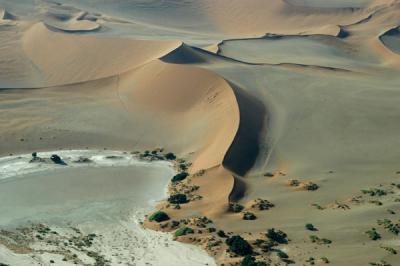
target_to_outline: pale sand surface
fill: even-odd
[[[333,0],[327,1],[305,0],[243,0],[133,1],[76,0],[56,3],[0,0],[0,5],[9,15],[3,12],[0,28],[0,154],[4,156],[35,151],[77,149],[151,150],[162,147],[188,162],[190,177],[172,188],[189,195],[192,201],[177,208],[161,202],[157,207],[167,212],[175,220],[206,216],[214,222],[206,226],[241,235],[250,241],[259,253],[257,259],[276,265],[285,265],[276,250],[261,251],[255,245],[255,238],[266,239],[265,233],[268,228],[277,228],[286,232],[291,240],[274,248],[286,252],[295,265],[310,265],[312,256],[318,264],[324,264],[320,257],[327,257],[332,265],[366,265],[383,260],[392,265],[398,265],[398,257],[382,247],[390,247],[400,252],[399,236],[391,233],[377,223],[377,219],[389,219],[397,224],[399,215],[400,104],[399,77],[400,61],[399,48],[400,4],[399,0]],[[203,232],[177,238],[181,241],[202,245],[220,264],[236,263],[243,259],[226,252],[225,239],[189,220],[188,225]],[[257,216],[257,220],[245,221],[242,214],[228,211],[229,201],[236,201]],[[305,191],[298,187],[287,186],[291,179],[319,184],[317,191]],[[260,211],[250,206],[258,198],[267,199],[276,206],[267,211]],[[145,222],[147,227],[163,231],[177,230],[169,221],[161,224]],[[369,196],[360,190],[380,187],[387,195]],[[309,239],[310,234],[332,240],[330,245],[314,243]],[[382,238],[373,242],[364,232],[375,227]],[[305,230],[305,223],[313,223],[319,231]]]

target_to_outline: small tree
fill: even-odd
[[[287,238],[287,234],[280,230],[275,230],[273,227],[272,229],[268,229],[266,235],[269,239],[278,243],[282,243],[280,244],[286,243],[288,242]]]
[[[149,217],[150,222],[151,221],[162,222],[170,219],[170,218],[167,213],[166,213],[162,211],[158,211],[154,213]]]
[[[185,194],[177,193],[179,194],[174,194],[169,197],[168,200],[170,203],[177,204],[182,204],[187,202],[188,200],[187,201],[187,196]]]
[[[253,252],[253,250],[250,244],[240,236],[238,235],[236,235],[231,237],[226,240],[226,244],[229,246],[229,250],[234,253],[241,256],[251,255]]]
[[[195,231],[191,228],[189,227],[182,227],[178,229],[175,232],[175,236],[177,237],[189,234],[193,234],[194,232]]]
[[[169,152],[170,153],[165,154],[165,158],[168,160],[175,160],[176,158],[176,157],[173,153]]]
[[[181,181],[187,178],[187,176],[188,176],[190,175],[186,172],[182,172],[177,174],[172,178],[172,182],[175,182],[173,183]]]

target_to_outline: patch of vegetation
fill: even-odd
[[[330,263],[329,259],[326,257],[321,257],[320,259],[323,263],[328,264]]]
[[[256,215],[250,212],[245,212],[243,215],[243,220],[253,220],[257,219]]]
[[[238,235],[236,235],[231,237],[226,240],[226,244],[228,245],[230,251],[238,255],[242,256],[251,255],[253,252],[253,250],[250,244],[240,236]]]
[[[366,194],[370,196],[382,196],[387,195],[387,192],[384,190],[377,188],[371,188],[373,189],[366,190],[362,190],[360,191],[364,194]]]
[[[319,210],[324,210],[324,208],[318,204],[316,203],[314,203],[310,205],[318,209]]]
[[[158,211],[154,213],[149,217],[150,222],[151,221],[161,222],[169,220],[170,218],[167,213],[166,213],[162,211]]]
[[[395,211],[391,209],[387,209],[387,212],[393,215],[397,213]]]
[[[261,211],[263,210],[267,210],[275,206],[274,204],[267,200],[258,198],[259,199],[256,199],[254,204],[250,207],[255,208]]]
[[[241,212],[244,208],[245,207],[237,203],[232,202],[230,203],[229,204],[229,211],[232,212],[237,213]]]
[[[310,191],[314,191],[318,189],[319,187],[320,186],[312,182],[306,182],[308,183],[304,183],[303,185],[306,190]]]
[[[246,256],[245,256],[243,260],[241,262],[240,266],[266,266],[268,265],[264,262],[256,261],[256,259],[252,256],[248,255]]]
[[[208,228],[208,232],[211,233],[216,232],[216,228],[212,227],[209,227],[211,228]]]
[[[219,230],[217,233],[218,236],[222,238],[226,238],[227,236],[223,230]]]
[[[273,241],[281,244],[285,244],[288,243],[287,234],[280,230],[276,230],[273,228],[269,229],[268,229],[266,234],[267,238],[268,238]]]
[[[292,179],[288,181],[288,185],[293,187],[297,187],[301,184],[299,180],[295,179]]]
[[[314,227],[314,225],[310,223],[307,223],[305,226],[306,229],[310,231],[318,231],[318,229]]]
[[[383,260],[379,261],[381,262],[370,262],[369,264],[373,266],[390,266],[392,265]]]
[[[165,158],[168,160],[175,160],[176,158],[175,154],[170,152],[166,154],[165,153]]]
[[[105,259],[105,257],[98,253],[93,251],[89,251],[88,250],[87,255],[95,260],[95,264],[94,262],[93,266],[111,266],[111,264],[109,260]]]
[[[315,265],[315,259],[313,257],[309,257],[306,261],[307,262],[311,265]]]
[[[372,228],[372,229],[365,232],[368,236],[370,239],[375,241],[379,239],[381,239],[381,235],[377,232],[375,228]]]
[[[390,220],[389,219],[385,219],[383,220],[379,220],[377,221],[378,225],[379,225],[383,226],[386,230],[396,235],[399,235],[400,233],[400,222],[396,224]]]
[[[188,201],[187,196],[184,194],[179,193],[171,195],[168,199],[169,202],[173,204],[180,204],[187,203]]]
[[[288,259],[289,257],[284,251],[280,250],[276,250],[276,253],[279,258],[284,259]]]
[[[385,246],[381,246],[381,248],[385,250],[394,255],[398,254],[397,253],[397,251],[393,248]]]
[[[175,183],[176,182],[177,182],[181,181],[185,179],[190,175],[186,172],[181,172],[177,174],[172,178],[172,180],[171,181]]]
[[[323,244],[331,244],[332,242],[331,240],[324,238],[319,238],[318,236],[314,235],[310,235],[309,237],[312,243]]]
[[[378,206],[382,206],[384,204],[380,201],[376,200],[372,200],[368,202],[374,204]]]
[[[182,227],[176,230],[174,235],[177,237],[189,234],[193,234],[194,232],[194,230],[192,228],[188,227]]]

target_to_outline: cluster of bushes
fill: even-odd
[[[248,255],[246,256],[245,256],[243,260],[241,262],[240,266],[266,266],[268,265],[264,262],[256,261],[256,259],[252,256]]]
[[[384,190],[376,188],[372,188],[374,189],[365,190],[361,190],[361,191],[363,194],[367,194],[371,196],[383,196],[387,194],[388,193]]]
[[[166,213],[162,211],[158,211],[154,213],[149,217],[150,222],[151,221],[161,222],[169,220],[170,218],[167,213]]]
[[[172,194],[168,199],[169,202],[173,204],[183,204],[188,202],[187,196],[184,194],[178,193],[176,194]]]
[[[377,232],[375,228],[372,228],[372,229],[365,232],[368,236],[370,239],[375,241],[379,239],[381,239],[381,235]]]
[[[177,237],[189,234],[193,234],[194,232],[194,230],[192,228],[188,227],[182,227],[176,230],[174,235]]]
[[[230,203],[229,204],[229,211],[232,212],[237,213],[241,212],[244,208],[245,207],[237,203],[232,202]]]
[[[318,231],[318,229],[314,227],[314,225],[310,223],[307,223],[305,226],[306,229],[310,231]]]
[[[228,246],[230,251],[240,256],[242,256],[251,255],[253,252],[253,250],[250,244],[240,236],[239,235],[235,235],[226,239],[226,243]]]
[[[173,183],[181,181],[187,178],[190,175],[186,172],[181,172],[177,174],[172,178],[171,182],[172,181]]]
[[[253,220],[257,219],[256,215],[250,212],[245,212],[243,215],[243,220]]]
[[[268,238],[272,241],[276,242],[280,244],[284,244],[288,243],[287,234],[280,230],[275,230],[273,227],[272,229],[268,229],[266,234],[267,238]]]
[[[323,244],[331,244],[332,242],[331,240],[324,238],[319,238],[319,237],[315,235],[313,235],[309,236],[309,237],[312,243]]]
[[[392,233],[396,235],[399,235],[400,233],[400,222],[395,224],[391,220],[387,219],[383,219],[385,220],[379,220],[377,221],[378,225],[380,225],[384,227],[387,231]]]

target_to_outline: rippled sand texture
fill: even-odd
[[[156,147],[163,147],[192,162],[191,174],[203,169],[207,170],[203,176],[194,180],[202,199],[182,205],[180,210],[167,210],[174,219],[197,215],[205,215],[213,220],[216,228],[246,236],[245,232],[259,233],[273,227],[285,231],[292,241],[281,247],[297,265],[303,265],[311,257],[328,257],[332,265],[363,265],[383,259],[394,266],[399,259],[379,246],[389,246],[400,250],[398,238],[379,228],[383,237],[380,241],[371,241],[364,232],[377,226],[376,219],[398,219],[397,188],[381,199],[382,207],[365,200],[356,204],[351,199],[362,194],[360,190],[399,183],[400,131],[399,50],[400,0],[270,0],[132,1],[75,0],[52,2],[42,1],[0,0],[0,113],[0,153],[4,155],[42,150],[100,148],[123,150],[150,150]],[[274,203],[276,207],[264,212],[254,211],[259,219],[245,222],[241,215],[228,212],[229,200],[248,206],[255,198],[264,198]],[[313,244],[304,226],[307,222],[318,226],[318,235],[333,240],[330,246]],[[318,183],[319,189],[312,192],[298,190],[287,185],[290,179]],[[223,247],[211,253],[219,263],[232,261]],[[337,209],[344,202],[349,208]]]

